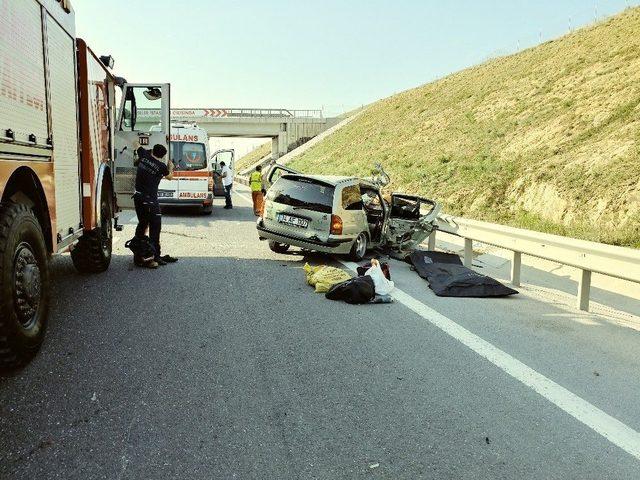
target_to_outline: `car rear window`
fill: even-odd
[[[276,203],[292,206],[314,211],[331,214],[333,207],[334,187],[311,179],[305,178],[290,177],[285,175],[278,179],[270,188],[267,195],[267,199]]]

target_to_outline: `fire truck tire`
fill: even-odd
[[[112,217],[113,212],[111,191],[108,185],[104,185],[102,189],[101,198],[101,226],[92,231],[87,232],[81,237],[76,245],[71,252],[71,257],[74,265],[77,271],[84,274],[99,273],[106,271],[110,264],[112,253],[113,232]]]
[[[47,250],[42,229],[32,209],[22,204],[9,203],[0,205],[0,370],[7,371],[23,366],[37,353],[45,336],[50,296],[50,282]]]

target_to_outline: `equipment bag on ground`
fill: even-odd
[[[156,252],[148,236],[144,235],[146,236],[140,237],[136,236],[125,243],[125,247],[129,249],[133,252],[134,256],[141,259],[145,259],[154,258]]]

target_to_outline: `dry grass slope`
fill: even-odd
[[[377,102],[353,122],[305,153],[291,164],[295,168],[317,173],[362,174],[369,172],[375,162],[382,162],[391,175],[394,189],[413,192],[440,199],[448,213],[613,244],[640,247],[640,9],[635,8],[601,23],[512,56],[495,59],[437,81]]]
[[[261,159],[267,155],[271,154],[271,142],[268,142],[263,145],[258,146],[253,150],[236,161],[235,168],[236,172],[239,172],[247,168],[256,163]]]

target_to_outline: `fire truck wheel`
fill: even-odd
[[[77,271],[81,273],[100,273],[106,271],[110,264],[112,253],[113,230],[111,192],[107,184],[102,187],[101,202],[101,222],[100,227],[90,232],[86,232],[80,239],[71,252],[72,261]]]
[[[12,203],[0,205],[0,370],[8,370],[22,366],[33,357],[41,345],[45,334],[50,294],[49,270],[46,245],[41,227],[33,211],[25,205]]]

